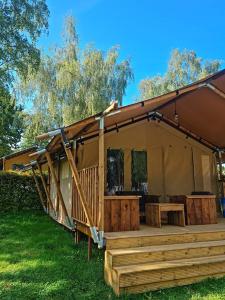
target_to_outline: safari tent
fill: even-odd
[[[0,158],[0,170],[6,171],[15,170],[22,170],[24,164],[28,164],[30,162],[30,158],[29,155],[37,151],[37,146],[33,146],[28,148],[27,148],[10,154]]]
[[[31,163],[29,167],[42,173],[42,166],[48,166],[49,174],[47,184],[43,178],[43,183],[48,201],[47,211],[59,222],[75,231],[78,240],[80,231],[88,236],[90,245],[92,239],[100,248],[105,247],[105,278],[117,294],[124,291],[132,293],[195,282],[211,276],[221,276],[225,274],[225,223],[222,217],[219,199],[223,198],[222,164],[224,160],[225,140],[225,69],[217,73],[185,87],[161,96],[118,108],[116,102],[103,112],[62,128],[51,131],[38,137],[39,140],[50,139],[48,145],[30,156]]]

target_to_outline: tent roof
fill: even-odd
[[[160,96],[118,108],[114,111],[105,116],[105,129],[108,130],[113,127],[123,124],[128,121],[135,120],[141,116],[145,116],[149,113],[154,111],[162,114],[164,120],[170,125],[179,129],[213,148],[225,149],[225,91],[225,69],[216,73],[194,83]],[[98,132],[98,118],[101,113],[74,123],[64,128],[66,134],[68,139],[72,139]],[[60,143],[61,141],[59,136],[55,136],[46,147],[50,152],[54,152],[61,147]]]
[[[8,160],[12,158],[20,156],[25,154],[29,154],[35,152],[37,150],[37,146],[33,146],[19,151],[14,152],[3,157],[0,157],[0,160],[4,160],[2,159]]]

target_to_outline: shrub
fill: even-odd
[[[0,171],[0,212],[13,212],[25,210],[38,210],[42,209],[42,207],[33,177],[32,175],[26,173],[22,174],[14,172],[6,172]],[[45,197],[45,194],[42,188],[41,178],[37,176],[40,186],[42,190],[43,197]]]

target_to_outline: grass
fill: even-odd
[[[211,279],[198,284],[186,287],[179,287],[171,289],[139,295],[124,295],[119,298],[115,296],[110,288],[105,285],[103,278],[103,252],[94,248],[92,261],[87,263],[87,242],[83,241],[78,245],[74,245],[73,239],[72,235],[54,222],[47,216],[40,213],[29,213],[27,212],[14,215],[0,215],[0,299],[14,300],[21,299],[25,300],[28,299],[87,299],[96,300],[115,299],[156,300],[160,299],[165,300],[194,300],[205,299],[216,300],[225,299],[225,280],[221,279],[215,280]]]

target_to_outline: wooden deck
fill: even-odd
[[[217,220],[217,224],[201,225],[190,225],[183,227],[176,226],[170,225],[164,225],[160,228],[149,226],[144,224],[140,225],[140,230],[134,231],[109,232],[105,232],[105,238],[107,239],[119,237],[141,236],[146,235],[161,235],[165,234],[182,233],[194,232],[203,231],[216,231],[225,229],[225,218],[218,218]]]
[[[225,219],[218,219],[218,224],[202,225],[194,225],[183,227],[166,225],[161,228],[152,227],[142,224],[139,231],[114,232],[105,234],[106,241],[105,264],[105,279],[108,284],[112,286],[116,294],[120,294],[121,292],[136,293],[181,285],[189,284],[200,281],[209,277],[218,277],[225,276]]]

